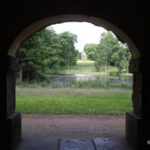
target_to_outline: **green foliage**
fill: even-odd
[[[95,60],[95,52],[96,52],[98,48],[98,44],[86,44],[84,47],[84,51],[85,51],[89,60]]]
[[[119,69],[118,70],[119,75],[121,72],[128,72],[129,60],[131,59],[131,55],[126,45],[123,46],[119,48],[121,49],[118,49],[118,52],[114,53],[113,53],[112,57],[113,57],[115,64],[114,62],[115,66]]]
[[[105,70],[106,72],[107,66],[116,66],[118,69],[118,74],[119,74],[123,71],[128,72],[128,64],[131,57],[131,55],[126,44],[121,43],[117,38],[117,37],[112,34],[111,32],[106,32],[108,33],[103,33],[101,39],[100,43],[98,47],[95,52],[95,66],[97,70],[98,71],[99,71],[101,66],[105,66]]]
[[[59,37],[63,51],[63,55],[62,55],[64,59],[66,67],[66,68],[70,69],[69,68],[70,65],[74,65],[76,64],[78,52],[75,48],[75,42],[77,42],[77,37],[76,35],[69,32],[63,32],[65,33],[61,33],[59,36]]]
[[[39,80],[43,80],[47,77],[45,76],[47,69],[48,66],[47,66],[45,61],[43,59],[48,57],[48,53],[46,53],[47,49],[47,48],[44,47],[45,42],[46,38],[45,35],[46,33],[44,32],[49,32],[45,29],[40,32],[35,33],[34,36],[30,37],[27,41],[26,40],[23,44],[19,49],[17,55],[19,57],[20,61],[20,69],[22,70],[23,78],[26,80],[30,81],[34,79]]]
[[[21,81],[24,80],[30,81],[31,82],[32,80],[41,81],[48,79],[48,75],[56,73],[63,67],[67,64],[67,66],[70,65],[75,65],[76,63],[76,58],[78,54],[78,53],[75,49],[74,45],[77,40],[77,36],[72,34],[68,32],[63,33],[59,35],[55,33],[55,32],[52,28],[50,29],[46,29],[47,28],[35,33],[35,34],[23,43],[19,49],[17,55],[18,56],[20,60],[20,64],[19,68],[18,75]],[[64,42],[62,45],[62,41]]]

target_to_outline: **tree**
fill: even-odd
[[[105,72],[107,68],[107,64],[108,66],[110,62],[110,58],[112,50],[114,45],[113,46],[114,41],[113,34],[112,36],[111,32],[107,32],[106,34],[105,32],[101,34],[101,40],[99,46],[99,47],[96,52],[96,57],[99,58],[95,60],[95,64],[97,65],[95,65],[97,70],[99,70],[98,68],[101,66],[105,66]],[[99,67],[97,66],[98,64],[99,66]]]
[[[126,70],[129,61],[131,57],[131,55],[128,49],[127,45],[124,44],[119,41],[116,36],[111,33],[110,31],[106,33],[102,33],[100,42],[99,47],[96,51],[95,54],[95,66],[98,72],[100,67],[101,66],[105,66],[105,72],[107,69],[107,65],[116,66],[120,75],[121,71]]]
[[[95,52],[96,52],[98,48],[98,44],[86,44],[84,47],[84,53],[85,51],[89,60],[95,60]]]
[[[76,35],[69,32],[63,32],[65,33],[61,33],[59,36],[59,37],[63,51],[63,55],[62,56],[64,59],[66,67],[67,69],[68,67],[68,70],[70,65],[75,65],[76,63],[78,52],[75,48],[75,42],[77,42],[77,37]]]
[[[62,59],[59,58],[59,55],[63,53],[62,52],[60,49],[61,45],[59,43],[59,39],[57,35],[53,29],[49,29],[51,30],[44,28],[46,29],[40,30],[42,31],[37,32],[31,37],[22,44],[18,51],[17,56],[18,56],[20,61],[20,65],[19,69],[20,75],[22,75],[24,80],[30,81],[35,80],[39,81],[44,80],[45,80],[48,73],[53,71],[54,70],[58,69],[59,64],[61,63]]]
[[[33,80],[40,81],[48,79],[48,75],[51,74],[57,73],[62,67],[67,66],[69,69],[69,65],[75,65],[78,53],[78,51],[76,50],[74,45],[77,40],[77,36],[71,33],[67,32],[65,32],[59,35],[51,28],[49,29],[46,28],[36,33],[35,34],[23,43],[19,49],[17,55],[19,57],[20,61],[20,65],[18,73],[21,82],[22,80],[32,81]]]
[[[111,57],[113,57],[115,61],[115,65],[118,69],[118,73],[119,75],[122,71],[127,72],[128,72],[129,60],[131,59],[131,55],[129,50],[127,46],[128,45],[122,45],[122,48],[121,46],[119,50],[118,48],[118,52],[112,54],[114,55]]]
[[[100,67],[102,67],[102,66],[106,66],[105,62],[106,63],[106,52],[99,46],[99,48],[95,51],[95,57],[94,57],[94,61],[95,61],[95,67],[98,72],[100,71]],[[105,68],[106,69],[106,68]],[[105,71],[106,71],[106,70]]]

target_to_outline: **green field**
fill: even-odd
[[[116,67],[112,66],[107,66],[107,69],[105,73],[104,69],[105,71],[104,66],[101,67],[99,72],[97,72],[94,65],[94,61],[89,60],[85,61],[79,60],[78,59],[77,64],[76,66],[70,66],[70,68],[68,69],[64,69],[60,71],[59,70],[59,74],[81,74],[96,75],[112,75],[117,73],[118,71],[118,69]],[[132,74],[128,73],[122,73],[121,76],[132,76]]]
[[[62,87],[52,88],[48,82],[31,84],[26,83],[22,83],[22,86],[17,85],[16,104],[16,111],[19,111],[25,113],[50,114],[89,114],[114,115],[118,115],[123,114],[127,111],[132,111],[131,96],[131,88],[127,86],[124,87],[123,85],[113,87],[112,85],[103,83],[104,82],[96,80],[92,81],[77,82],[67,87]],[[107,72],[104,72],[104,67],[101,68],[100,72],[96,72],[93,61],[78,61],[77,65],[72,67],[68,70],[62,70],[61,74],[79,74],[102,75],[109,75],[110,73],[117,72],[117,68],[109,66],[107,69]],[[126,76],[131,75],[130,73]]]
[[[108,115],[106,114],[117,115],[123,114],[127,111],[132,111],[131,96],[131,90],[123,89],[70,89],[66,89],[64,88],[60,89],[38,88],[17,88],[16,101],[16,111],[18,111],[24,113],[28,113],[49,114],[99,114]]]

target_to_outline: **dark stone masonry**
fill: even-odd
[[[68,21],[87,21],[103,27],[114,32],[120,40],[127,43],[132,54],[132,58],[129,69],[133,74],[133,93],[132,97],[133,107],[133,112],[126,113],[126,138],[128,142],[134,150],[146,150],[150,149],[150,83],[150,65],[149,30],[150,25],[149,18],[150,13],[149,5],[144,1],[141,2],[128,0],[118,1],[106,1],[102,0],[84,1],[77,2],[77,1],[58,0],[40,1],[30,1],[28,2],[23,0],[16,3],[13,1],[6,1],[2,0],[0,3],[0,16],[1,20],[0,27],[0,140],[0,149],[11,150],[15,150],[21,139],[21,117],[20,113],[15,112],[15,74],[17,66],[17,60],[15,57],[16,51],[23,41],[35,32],[48,25]],[[97,143],[96,139],[95,143]]]

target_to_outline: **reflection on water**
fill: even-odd
[[[63,85],[70,84],[72,82],[87,81],[95,80],[100,81],[106,82],[112,84],[123,84],[132,85],[132,77],[124,77],[108,76],[93,75],[83,74],[75,74],[73,75],[54,75],[50,76],[50,84],[52,85],[59,84]]]

